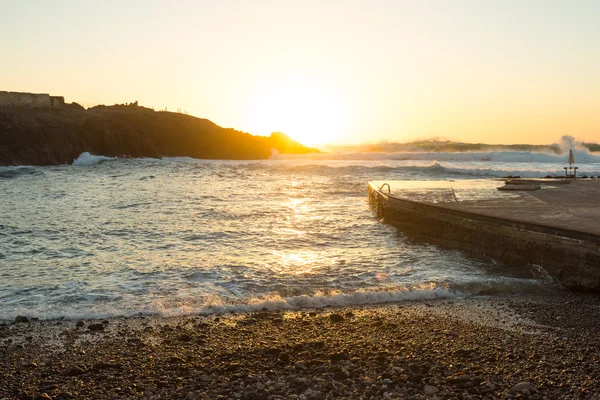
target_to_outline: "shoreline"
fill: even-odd
[[[0,399],[118,398],[241,399],[426,398],[550,398],[565,396],[591,397],[600,391],[598,357],[600,321],[600,297],[588,294],[563,292],[550,294],[529,294],[409,301],[376,305],[181,317],[121,317],[108,320],[60,321],[0,324],[0,392]]]

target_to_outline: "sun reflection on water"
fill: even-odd
[[[313,251],[308,250],[304,251],[300,251],[288,253],[282,253],[275,251],[272,253],[281,260],[275,269],[279,271],[277,272],[298,275],[309,275],[314,273],[321,268],[319,267],[332,262],[332,261]]]

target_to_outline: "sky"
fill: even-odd
[[[0,0],[0,90],[43,93],[65,96],[66,101],[88,106],[138,101],[140,105],[173,111],[183,110],[226,127],[261,135],[280,130],[307,144],[354,144],[383,141],[406,141],[435,138],[468,142],[552,144],[565,134],[587,142],[600,140],[600,0],[520,0],[336,1],[332,0],[272,1],[251,0],[174,1]]]

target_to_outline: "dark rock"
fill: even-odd
[[[226,372],[234,372],[238,370],[240,366],[240,363],[238,362],[231,362],[225,369]]]
[[[26,316],[22,316],[20,315],[15,317],[15,323],[28,323],[29,321],[29,320]]]
[[[131,338],[127,340],[128,342],[134,345],[138,348],[145,347],[146,345],[146,344],[142,339],[138,338]]]
[[[68,376],[72,377],[79,376],[85,373],[85,371],[81,368],[77,367],[73,367],[67,371],[67,376]]]
[[[82,321],[78,321],[76,324],[77,327],[82,327],[84,326],[84,322]]]
[[[103,362],[99,362],[99,363],[94,364],[93,369],[97,371],[110,368],[113,366],[112,364]]]
[[[424,388],[424,394],[429,396],[439,392],[439,389],[436,387],[432,385],[425,385]]]
[[[334,379],[339,381],[343,381],[343,380],[347,379],[347,375],[342,371],[338,371],[340,372],[335,372],[333,376]]]
[[[466,383],[471,381],[471,377],[469,375],[463,374],[464,375],[452,376],[447,378],[448,383],[453,384],[466,384]]]
[[[332,314],[331,313],[330,318],[331,321],[336,323],[344,321],[344,317],[342,315],[338,314]]]
[[[301,352],[304,348],[304,344],[302,343],[298,343],[294,345],[292,349],[293,352],[297,353]]]
[[[343,352],[338,352],[336,353],[332,353],[329,355],[329,359],[332,361],[336,361],[345,360],[349,359],[349,355],[347,353]]]
[[[279,348],[268,348],[264,351],[268,354],[271,355],[276,355],[280,354],[282,350]]]
[[[100,323],[95,323],[97,324],[92,324],[88,326],[88,330],[93,331],[104,331],[105,327],[104,325]]]
[[[526,390],[531,393],[536,392],[538,388],[536,388],[528,382],[522,382],[515,385],[512,389],[511,387],[510,393],[521,393],[525,390]]]
[[[183,334],[178,337],[178,340],[184,342],[188,342],[192,340],[192,337],[190,335],[186,334]]]
[[[463,357],[467,357],[473,354],[475,350],[471,349],[460,349],[456,351],[455,350],[455,355]]]

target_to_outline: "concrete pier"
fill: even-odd
[[[542,189],[533,191],[502,191],[496,189],[504,185],[504,180],[482,180],[440,181],[377,181],[369,183],[369,195],[372,206],[383,221],[395,225],[406,233],[441,246],[461,250],[480,258],[493,259],[518,266],[540,266],[564,285],[572,288],[600,290],[600,180],[565,181],[539,180],[535,182]]]

